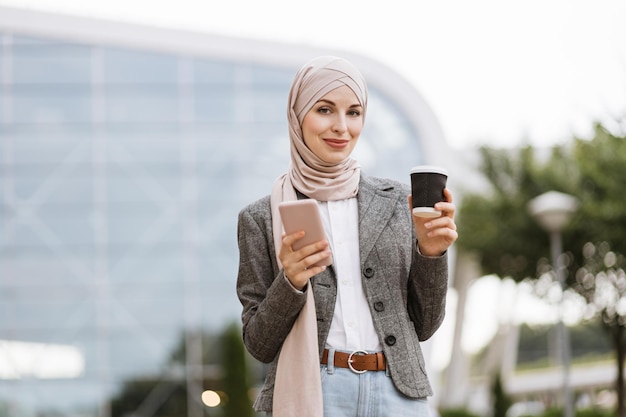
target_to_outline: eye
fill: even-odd
[[[327,114],[331,113],[331,109],[330,108],[326,106],[321,106],[323,107],[319,107],[317,111],[322,114]]]
[[[357,117],[361,115],[361,112],[358,110],[350,110],[349,112],[348,110],[348,115],[355,117]]]

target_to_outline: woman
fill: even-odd
[[[325,416],[428,416],[427,396],[432,395],[419,342],[431,337],[443,321],[447,286],[447,250],[457,238],[451,192],[445,189],[445,200],[435,206],[443,215],[433,220],[411,216],[409,187],[396,181],[366,176],[350,156],[362,131],[367,105],[366,83],[358,70],[348,61],[334,57],[319,57],[304,65],[295,76],[289,95],[288,117],[290,134],[291,164],[289,171],[276,181],[271,194],[249,205],[238,214],[238,240],[240,255],[237,289],[242,306],[243,336],[247,350],[259,361],[270,364],[264,386],[255,402],[255,409],[278,415],[307,416]],[[295,251],[291,246],[303,236],[302,232],[284,235],[277,208],[279,202],[304,198],[317,199],[328,238]],[[333,264],[328,267],[312,265],[332,254]]]

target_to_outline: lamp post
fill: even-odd
[[[559,315],[557,341],[559,361],[563,372],[562,390],[564,413],[564,417],[573,417],[573,400],[570,383],[570,349],[569,334],[563,320],[563,295],[565,288],[565,277],[561,262],[562,248],[562,241],[561,232],[568,223],[578,207],[578,202],[573,196],[555,191],[551,191],[540,195],[529,202],[528,208],[530,213],[545,230],[549,232],[552,262],[555,276],[561,287],[561,299],[559,303]]]

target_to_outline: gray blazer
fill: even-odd
[[[432,395],[419,342],[429,339],[442,323],[444,317],[448,275],[447,256],[425,257],[417,252],[413,225],[407,200],[410,190],[408,186],[395,181],[361,175],[358,197],[360,260],[363,285],[375,327],[386,357],[390,375],[397,389],[409,397],[420,398]],[[244,208],[238,215],[238,242],[240,254],[237,288],[238,296],[242,304],[243,341],[250,354],[261,362],[270,364],[264,385],[254,405],[256,411],[271,411],[274,382],[277,359],[281,346],[305,302],[306,296],[294,290],[286,280],[276,261],[273,238],[269,195]],[[337,288],[335,270],[330,267],[312,279],[318,324],[319,351],[321,356],[333,317]]]

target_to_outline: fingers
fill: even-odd
[[[293,244],[304,236],[304,232],[300,231],[293,234],[284,236],[279,256],[286,276],[294,287],[301,290],[306,284],[310,278],[324,271],[326,266],[315,266],[314,264],[327,258],[331,255],[328,242],[325,239],[306,246],[298,250],[293,251]]]
[[[446,188],[444,191],[444,201],[439,202],[434,205],[435,209],[441,212],[441,216],[434,218],[421,218],[412,215],[419,247],[422,254],[430,256],[438,256],[447,250],[458,238],[457,227],[454,218],[456,211],[456,207],[453,201],[452,193]],[[408,200],[411,205],[411,198],[410,194]]]
[[[427,232],[426,237],[434,239],[437,238],[441,238],[450,245],[458,238],[457,227],[452,218],[448,217],[441,217],[434,221],[434,220],[426,223],[425,225]]]
[[[456,212],[456,207],[453,203],[453,198],[451,193],[449,189],[445,188],[444,191],[444,196],[446,200],[435,204],[434,208],[442,212],[442,216],[448,216],[454,218],[455,210]]]
[[[455,241],[458,236],[456,223],[454,222],[454,218],[456,211],[456,207],[453,203],[453,199],[452,194],[449,189],[445,188],[444,191],[444,196],[446,201],[436,203],[434,207],[437,210],[441,211],[442,215],[425,223],[424,225],[428,231],[427,236],[430,237],[443,237],[450,241],[450,244]]]

